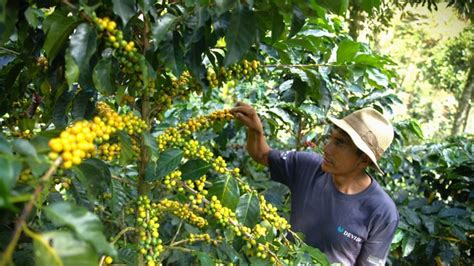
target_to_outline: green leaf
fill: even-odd
[[[305,244],[303,244],[299,250],[307,253],[311,256],[313,264],[315,262],[322,264],[320,265],[328,265],[330,264],[328,259],[326,255],[318,249],[314,247],[309,246]]]
[[[379,69],[373,68],[368,68],[367,71],[367,75],[369,79],[370,80],[374,82],[378,85],[385,88],[386,87],[388,86],[388,79],[386,75],[382,73]]]
[[[144,132],[143,131],[142,136],[144,140],[144,144],[150,154],[151,154],[152,158],[156,158],[158,155],[158,150],[156,144],[156,140],[152,137],[150,133],[146,132]]]
[[[347,39],[345,39],[340,42],[339,41],[337,52],[337,63],[343,63],[352,61],[354,58],[359,49],[360,45],[360,44],[354,41]]]
[[[76,16],[67,16],[67,12],[63,12],[61,9],[56,9],[53,14],[47,16],[43,24],[44,30],[45,28],[46,38],[43,47],[47,55],[49,62],[53,62],[58,52],[62,49],[65,42],[74,29],[76,25]]]
[[[402,243],[402,249],[403,255],[401,256],[405,257],[412,253],[413,249],[414,250],[416,243],[416,238],[410,235],[410,236],[404,239]]]
[[[209,190],[209,195],[211,196],[215,195],[221,202],[223,206],[230,208],[231,210],[235,210],[239,202],[239,195],[240,197],[239,187],[237,182],[231,175],[227,175],[223,177],[220,177],[215,181],[213,185]]]
[[[175,148],[170,148],[161,153],[157,162],[156,169],[156,175],[152,177],[154,179],[152,180],[145,180],[148,181],[153,181],[157,179],[161,178],[165,176],[176,169],[180,164],[183,156],[183,151],[180,150]]]
[[[120,16],[121,20],[122,18],[123,25],[126,25],[131,18],[135,15],[135,5],[134,7],[135,1],[133,0],[112,0],[113,6],[113,10],[116,15]]]
[[[365,11],[370,14],[371,14],[374,8],[377,9],[379,8],[381,4],[381,0],[359,0],[358,3],[364,11]]]
[[[90,119],[92,114],[95,109],[95,100],[94,102],[95,95],[95,91],[92,90],[82,89],[75,96],[72,107],[71,113],[74,120],[81,119]]]
[[[78,66],[73,58],[70,54],[70,53],[69,49],[66,53],[65,58],[65,74],[68,86],[71,87],[73,84],[78,82],[79,78],[80,71]]]
[[[37,157],[37,153],[35,148],[29,141],[22,139],[16,139],[12,142],[13,150],[25,156],[33,157]]]
[[[102,161],[98,159],[92,158],[82,162],[81,164],[72,168],[72,169],[76,176],[80,181],[83,186],[88,192],[88,193],[94,197],[98,197],[100,195],[110,187],[111,181],[111,173],[108,166]]]
[[[35,8],[31,7],[28,7],[26,11],[24,12],[26,20],[27,20],[29,25],[30,25],[34,28],[37,28],[39,24],[39,19],[42,18],[40,19],[44,18],[44,14],[42,10]]]
[[[163,16],[158,18],[156,22],[152,26],[152,36],[155,41],[156,44],[159,44],[163,39],[175,22],[177,18],[177,17],[169,13],[167,13]]]
[[[418,216],[417,212],[411,209],[407,209],[409,208],[406,209],[405,208],[403,213],[405,217],[406,218],[408,223],[414,226],[420,226],[421,222],[420,218]]]
[[[302,104],[306,97],[306,92],[308,89],[308,84],[305,82],[301,81],[301,79],[299,78],[295,78],[291,87],[292,90],[296,92],[295,103],[298,107],[299,106]]]
[[[67,117],[66,113],[67,113],[74,96],[74,87],[70,90],[64,90],[62,94],[60,96],[56,101],[53,108],[53,123],[55,124],[56,128],[61,128],[66,126],[67,124]]]
[[[129,199],[125,190],[120,181],[113,179],[111,180],[112,186],[112,198],[109,202],[109,205],[112,211],[112,215],[117,215],[123,210],[124,206],[128,203]]]
[[[164,43],[159,47],[159,54],[158,58],[164,61],[165,66],[171,70],[175,76],[180,76],[183,71],[185,66],[184,63],[184,51],[182,45],[178,42],[180,41],[178,37],[174,36],[171,40]]]
[[[132,157],[133,159],[133,154],[134,152],[132,148],[132,143],[130,138],[129,135],[122,131],[118,132],[118,136],[121,148],[119,161],[120,165],[124,166],[131,162]]]
[[[303,26],[305,22],[306,18],[300,8],[299,9],[296,5],[294,6],[293,7],[293,13],[290,31],[288,38],[290,38],[300,31]]]
[[[2,133],[0,133],[0,153],[9,154],[7,155],[12,155],[11,145],[9,143]]]
[[[47,218],[52,221],[55,226],[66,226],[75,231],[77,237],[92,244],[97,252],[103,254],[107,254],[112,256],[116,256],[116,251],[111,244],[108,243],[103,232],[103,226],[99,218],[94,214],[90,212],[85,208],[80,206],[76,206],[68,202],[58,202],[46,207],[43,209]]]
[[[420,139],[424,139],[423,131],[422,131],[421,127],[417,121],[412,119],[409,124],[410,126],[411,131]]]
[[[16,178],[19,176],[22,169],[22,163],[19,159],[12,157],[0,155],[0,208],[7,206],[9,201],[8,196],[16,181]]]
[[[392,242],[392,244],[395,244],[401,242],[404,237],[404,232],[401,230],[397,229],[393,239]]]
[[[246,193],[240,197],[236,212],[237,219],[243,224],[251,228],[257,224],[260,213],[260,206],[259,201],[257,197],[254,193]]]
[[[255,40],[256,34],[255,20],[254,13],[246,8],[240,8],[232,13],[229,26],[227,29],[225,38],[227,46],[228,52],[224,60],[224,65],[229,65],[236,62],[241,59],[244,54],[248,51]]]
[[[465,210],[460,208],[449,208],[441,210],[438,214],[438,217],[441,218],[452,217],[463,216],[468,214],[468,211]]]
[[[44,266],[66,265],[71,266],[79,266],[96,265],[100,258],[98,254],[89,243],[79,240],[69,231],[52,231],[43,233],[39,236],[42,241],[35,239],[34,240],[33,246],[35,258],[35,265]],[[49,244],[53,249],[53,254],[44,246]],[[60,259],[59,264],[53,255],[54,254]]]
[[[140,8],[140,10],[144,12],[144,13],[148,12],[153,5],[156,1],[152,0],[138,0],[138,4]]]
[[[280,14],[278,8],[274,6],[272,6],[272,10],[271,12],[272,16],[271,23],[272,21],[271,30],[271,36],[272,42],[276,41],[280,38],[283,33],[285,29],[285,25],[283,16]]]
[[[423,223],[423,224],[431,235],[434,234],[435,230],[435,223],[434,218],[433,220],[431,216],[421,215],[420,214],[421,219]]]
[[[349,0],[340,0],[336,1],[332,0],[322,0],[318,1],[318,4],[332,12],[338,15],[344,15],[348,8],[349,2]]]
[[[376,67],[381,67],[385,64],[385,60],[379,56],[367,54],[359,54],[355,56],[353,61],[356,63],[363,65],[366,65]]]
[[[206,174],[211,167],[211,164],[201,159],[191,159],[193,160],[188,160],[185,164],[180,167],[180,171],[182,172],[182,180],[189,180],[189,179],[193,180],[197,179]]]
[[[197,252],[197,256],[200,262],[200,265],[207,266],[211,266],[215,265],[214,261],[212,259],[207,253],[203,252]]]
[[[71,35],[70,44],[69,50],[70,54],[77,64],[82,73],[90,69],[89,62],[92,56],[96,52],[97,44],[97,35],[95,27],[87,23],[81,23],[75,30],[74,34]]]
[[[93,81],[94,85],[98,92],[105,95],[110,95],[115,92],[115,88],[113,79],[112,74],[112,58],[108,57],[109,58],[102,58],[97,64],[94,68],[93,73]]]

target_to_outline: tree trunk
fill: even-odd
[[[355,42],[357,40],[360,31],[362,27],[362,19],[363,21],[362,11],[357,5],[356,3],[352,3],[352,4],[349,9],[349,34]]]
[[[452,136],[458,135],[463,133],[469,114],[470,107],[474,99],[474,56],[470,60],[470,68],[468,74],[467,80],[461,96],[458,100],[459,101],[455,116],[451,133]]]

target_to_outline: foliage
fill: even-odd
[[[422,68],[425,78],[433,85],[451,92],[455,95],[458,100],[461,97],[462,91],[468,78],[467,77],[471,65],[469,60],[474,57],[473,53],[474,47],[474,26],[471,25],[465,29],[460,35],[433,49],[429,62]]]
[[[465,265],[472,264],[469,254],[469,249],[473,244],[472,233],[474,229],[474,217],[472,217],[473,200],[470,188],[473,184],[472,175],[474,168],[473,161],[474,155],[473,136],[451,138],[443,143],[432,143],[403,147],[408,132],[417,132],[417,130],[403,130],[402,127],[398,127],[397,141],[392,147],[383,164],[387,176],[382,180],[395,201],[401,216],[400,224],[392,244],[391,258],[400,263],[416,263]],[[406,132],[403,137],[402,130]]]
[[[342,30],[342,22],[323,7],[342,15],[347,7],[347,0],[317,4],[280,1],[261,2],[221,1],[214,3],[188,1],[184,2],[114,1],[105,2],[83,1],[76,6],[68,2],[6,1],[2,9],[1,89],[3,96],[0,111],[3,134],[1,138],[1,194],[0,207],[9,211],[0,228],[6,244],[1,263],[32,264],[21,259],[32,258],[39,265],[73,265],[80,262],[107,264],[114,262],[153,265],[157,262],[186,264],[199,262],[205,264],[228,262],[242,264],[329,263],[319,250],[307,246],[280,215],[268,195],[240,170],[218,155],[232,139],[224,133],[240,128],[228,122],[232,117],[227,110],[211,112],[199,105],[218,102],[221,88],[229,90],[238,83],[262,79],[273,82],[274,88],[258,92],[273,95],[267,123],[272,124],[272,133],[281,129],[278,120],[290,115],[293,123],[303,118],[314,123],[318,120],[308,117],[315,111],[323,118],[333,105],[341,109],[370,105],[380,109],[397,99],[387,90],[395,86],[389,59],[375,54],[367,47],[351,40]],[[201,113],[186,117],[176,114],[186,110],[189,99],[200,99],[193,107]],[[293,234],[294,243],[287,241],[287,234]],[[20,237],[23,231],[28,237]]]
[[[375,53],[366,45],[353,41],[343,30],[343,20],[327,11],[343,14],[348,7],[348,1],[322,1],[320,5],[303,1],[183,1],[114,1],[81,1],[75,6],[67,1],[7,1],[1,10],[0,25],[3,46],[0,50],[1,127],[0,144],[0,206],[5,212],[1,220],[2,264],[76,265],[80,262],[105,265],[117,262],[133,265],[163,263],[186,264],[277,264],[304,263],[329,264],[324,254],[304,244],[304,236],[292,231],[286,219],[288,209],[287,188],[264,179],[265,171],[243,155],[244,132],[225,107],[242,98],[254,103],[265,124],[268,135],[275,137],[272,147],[303,149],[314,145],[324,132],[323,122],[328,115],[342,114],[367,105],[387,112],[398,99],[391,91],[397,87],[391,59]],[[421,191],[412,190],[408,197],[416,197]],[[421,249],[425,243],[415,238]],[[287,241],[290,234],[296,242]],[[405,232],[408,240],[414,237]]]

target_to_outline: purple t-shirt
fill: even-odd
[[[272,179],[288,186],[291,192],[291,211],[290,222],[294,231],[304,233],[306,243],[323,251],[328,257],[331,263],[339,262],[345,265],[384,265],[389,249],[392,240],[399,221],[399,216],[394,202],[373,178],[370,186],[363,191],[353,195],[348,195],[338,191],[332,180],[332,176],[321,170],[322,156],[316,153],[302,152],[283,152],[272,150],[267,158]]]

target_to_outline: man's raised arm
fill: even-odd
[[[264,165],[268,166],[268,154],[271,149],[267,143],[265,139],[263,128],[262,124],[258,115],[254,109],[249,104],[238,102],[235,107],[231,110],[235,117],[247,127],[247,150],[250,156],[257,162]]]

